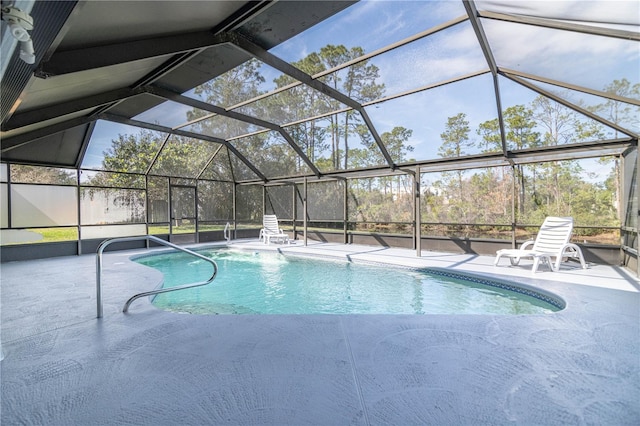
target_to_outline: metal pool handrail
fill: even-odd
[[[230,223],[228,222],[227,222],[224,229],[223,234],[224,237],[228,244],[231,240],[230,226]]]
[[[96,258],[96,284],[97,306],[97,318],[102,318],[103,314],[101,281],[102,271],[102,255],[105,248],[112,243],[121,242],[138,241],[142,240],[153,241],[159,244],[167,246],[186,253],[211,263],[213,267],[213,273],[208,280],[201,282],[182,285],[174,287],[157,289],[137,294],[128,299],[123,308],[123,313],[127,312],[130,305],[133,301],[141,297],[200,286],[206,285],[212,282],[216,277],[218,270],[217,264],[212,259],[154,236],[149,235],[147,236],[123,237],[108,239],[102,242],[98,248]]]

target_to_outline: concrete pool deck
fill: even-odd
[[[494,257],[426,252],[419,259],[412,250],[322,243],[265,246],[255,241],[240,240],[231,245],[250,250],[267,249],[421,267],[441,267],[496,277],[536,286],[561,296],[568,303],[564,311],[543,315],[229,315],[207,316],[170,313],[155,309],[146,298],[134,302],[128,314],[121,313],[122,305],[132,294],[154,288],[161,278],[160,273],[128,260],[142,250],[105,253],[103,286],[104,318],[96,319],[95,256],[88,255],[1,264],[1,348],[5,358],[1,363],[1,424],[84,425],[120,424],[177,425],[235,424],[250,425],[318,425],[569,424],[640,425],[640,283],[633,273],[617,267],[594,265],[584,271],[571,264],[554,273],[544,269],[532,276],[529,265],[493,267]]]

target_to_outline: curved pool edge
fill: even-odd
[[[320,255],[316,254],[293,252],[284,252],[278,248],[278,253],[285,256],[293,256],[319,258],[338,260],[342,260],[350,263],[377,266],[381,266],[427,273],[471,281],[475,283],[510,291],[536,298],[553,306],[559,309],[555,313],[565,310],[567,307],[567,301],[562,297],[557,294],[537,286],[518,282],[512,280],[490,276],[480,273],[473,273],[459,270],[453,271],[446,268],[427,266],[412,266],[396,264],[389,262],[374,261],[354,258],[350,256],[335,256],[328,254],[324,254]],[[234,249],[248,251],[250,251],[238,248]]]
[[[547,315],[558,313],[566,309],[568,305],[564,298],[553,292],[534,285],[514,281],[514,280],[490,276],[480,273],[473,273],[459,270],[453,271],[446,268],[427,266],[412,266],[386,262],[353,258],[352,256],[284,251],[279,248],[275,250],[281,256],[324,259],[349,263],[391,268],[424,273],[469,281],[473,283],[510,291],[537,299],[550,305],[557,309],[546,314]],[[206,244],[193,249],[197,251],[220,249],[225,249],[244,252],[274,252],[273,250],[262,248],[242,248],[225,243],[220,244]],[[138,259],[171,253],[172,249],[154,251],[153,253],[144,253],[130,256],[129,260],[134,262]],[[185,314],[163,309],[153,304],[153,297],[148,301],[154,308],[165,312]],[[158,285],[163,286],[164,278]],[[523,315],[533,315],[531,314],[519,314]],[[211,284],[215,285],[215,281]]]
[[[499,288],[515,292],[536,298],[556,307],[561,311],[567,308],[567,304],[565,299],[554,293],[544,289],[527,284],[499,278],[489,277],[483,275],[470,273],[463,271],[450,271],[445,268],[431,267],[416,269],[420,271],[449,277],[465,279],[476,283]]]

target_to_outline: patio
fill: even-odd
[[[134,302],[128,315],[119,312],[128,295],[155,287],[160,273],[127,260],[135,251],[106,253],[104,286],[105,318],[95,319],[95,257],[90,255],[8,263],[2,265],[2,424],[271,424],[276,425],[327,424],[636,424],[640,418],[640,362],[638,358],[640,323],[640,282],[622,268],[594,264],[586,270],[564,266],[560,272],[538,272],[534,278],[526,267],[493,267],[493,257],[426,252],[418,259],[413,250],[323,243],[266,246],[254,240],[233,241],[232,246],[252,250],[268,249],[307,255],[338,256],[357,261],[386,262],[400,265],[442,267],[508,279],[553,291],[567,301],[567,309],[553,314],[530,316],[460,315],[229,315],[205,316],[169,313],[156,309],[145,299]]]

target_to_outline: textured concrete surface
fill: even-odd
[[[269,248],[415,266],[438,266],[507,278],[555,292],[567,301],[567,309],[553,314],[516,316],[478,315],[320,315],[204,316],[169,313],[155,309],[145,298],[134,302],[128,315],[120,312],[130,294],[155,287],[161,274],[127,260],[133,252],[106,253],[104,282],[105,318],[95,319],[95,257],[84,256],[2,264],[1,303],[2,312],[1,425],[25,424],[64,425],[138,424],[159,425],[251,424],[260,425],[320,425],[567,424],[640,425],[640,299],[638,279],[619,268],[592,265],[586,272],[567,265],[558,273],[542,272],[532,276],[526,267],[494,267],[490,257],[425,252],[421,259],[411,250],[320,243],[304,248],[299,241],[291,246],[273,245]],[[235,242],[235,246],[264,249],[253,242]]]

